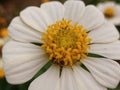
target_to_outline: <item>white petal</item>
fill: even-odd
[[[117,30],[113,24],[107,22],[102,25],[100,26],[102,27],[96,28],[96,29],[91,31],[89,34],[89,36],[92,40],[91,44],[92,43],[105,43],[112,42],[116,40],[118,40],[119,36],[119,34]]]
[[[115,7],[115,12],[116,16],[120,18],[120,5],[118,4],[116,4]]]
[[[83,2],[81,1],[74,1],[69,0],[68,2],[67,0],[64,4],[65,8],[65,14],[64,18],[68,20],[71,20],[75,23],[79,21],[83,15],[85,10],[85,6]]]
[[[65,68],[63,68],[60,81],[60,90],[79,90],[78,85],[76,81],[73,73],[74,73],[71,68],[67,67]]]
[[[114,41],[116,42],[105,44],[95,44],[91,45],[90,51],[89,52],[91,53],[98,54],[111,59],[120,60],[120,41]]]
[[[119,84],[120,78],[120,65],[116,62],[109,59],[101,58],[89,58],[87,59],[82,61],[83,63],[89,70],[97,81],[102,85],[108,88],[114,88]]]
[[[52,23],[56,23],[54,22],[59,21],[63,19],[64,13],[64,7],[61,3],[57,1],[52,1],[54,2],[48,2],[41,5],[41,9],[46,12],[49,17],[51,18],[52,22]]]
[[[79,22],[79,24],[83,25],[87,30],[91,30],[96,28],[103,24],[104,22],[104,17],[102,13],[94,6],[90,5],[89,5],[85,8],[85,12],[83,16]]]
[[[31,44],[21,43],[14,41],[10,41],[4,46],[3,50],[3,54],[4,68],[6,76],[8,82],[12,84],[20,84],[25,82],[31,79],[41,68],[42,67],[46,64],[48,59],[45,53],[44,54],[44,50],[37,46]]]
[[[89,72],[86,71],[79,66],[75,66],[73,69],[75,77],[77,81],[79,88],[79,90],[106,90],[108,89],[104,87],[97,82],[96,81]]]
[[[41,33],[38,31],[30,27],[23,23],[19,17],[15,17],[12,21],[9,27],[8,28],[9,35],[15,40],[23,42],[41,42],[41,38],[40,40],[41,36]]]
[[[1,38],[0,39],[0,46],[3,46],[5,44],[5,40]]]
[[[48,26],[52,24],[52,21],[47,15],[44,11],[37,7],[29,7],[25,9],[20,13],[20,15],[21,19],[28,25],[33,28],[39,31],[45,31],[47,27]]]
[[[110,22],[114,24],[115,25],[116,25],[120,26],[120,16],[118,17],[116,17],[109,19],[106,18],[106,21],[107,19],[109,23]]]
[[[96,7],[102,12],[104,13],[104,11],[106,7],[105,8],[104,3],[99,3]]]
[[[51,66],[46,72],[34,80],[31,84],[28,90],[60,90],[58,89],[59,87],[59,71],[60,71],[58,67],[56,66]]]

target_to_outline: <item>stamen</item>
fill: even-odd
[[[87,57],[88,49],[90,48],[89,43],[92,41],[90,40],[92,39],[88,38],[88,35],[87,30],[84,29],[82,25],[75,24],[71,24],[71,20],[67,21],[68,20],[63,20],[59,21],[54,24],[50,25],[46,31],[47,32],[43,32],[43,36],[42,39],[44,42],[42,46],[42,48],[44,48],[49,57],[49,59],[55,61],[52,63],[62,66],[71,66],[82,59]]]

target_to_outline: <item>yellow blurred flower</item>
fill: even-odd
[[[0,37],[4,38],[8,36],[7,28],[2,28],[0,31]]]
[[[51,0],[49,0],[40,0],[43,2],[47,2]]]
[[[0,58],[0,78],[3,78],[4,77],[4,73],[2,64],[2,60]]]

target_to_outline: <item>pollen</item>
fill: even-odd
[[[104,14],[107,18],[111,18],[115,15],[115,11],[113,7],[107,7],[104,12]]]
[[[91,38],[88,38],[88,33],[86,29],[81,25],[75,24],[71,24],[72,21],[70,20],[60,20],[62,21],[57,21],[57,22],[49,26],[48,27],[45,33],[44,31],[43,34],[42,39],[44,43],[43,44],[41,47],[44,48],[44,49],[48,55],[49,56],[49,60],[53,60],[53,63],[61,66],[72,66],[76,63],[80,61],[81,59],[85,59],[87,56],[88,51],[90,47],[89,43],[91,42]]]

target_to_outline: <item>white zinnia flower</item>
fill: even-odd
[[[107,2],[109,1],[101,3],[100,2],[97,6],[99,10],[100,9],[103,13],[106,19],[107,20],[115,25],[120,25],[120,4],[118,4],[112,1]]]
[[[40,8],[36,7],[29,7],[22,11],[18,17],[14,18],[9,27],[8,30],[12,40],[10,41],[4,46],[3,51],[4,68],[6,77],[8,82],[12,84],[20,84],[26,82],[31,79],[32,79],[35,74],[50,60],[53,62],[52,66],[43,74],[34,80],[30,85],[29,90],[107,90],[107,88],[115,88],[118,84],[120,80],[120,67],[118,63],[112,60],[120,60],[120,41],[118,40],[119,36],[118,32],[114,26],[114,25],[104,21],[104,17],[102,13],[98,9],[91,5],[85,6],[82,1],[76,1],[68,0],[63,5],[59,2],[55,1],[42,4]],[[101,55],[106,58],[100,58],[90,57],[89,53]],[[84,65],[88,68],[89,72],[80,66]],[[38,43],[43,45],[39,46],[32,43]],[[62,67],[62,71],[60,76],[60,67]]]

